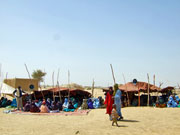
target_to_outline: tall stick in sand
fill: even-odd
[[[8,72],[6,72],[6,81],[8,77]]]
[[[45,75],[44,77],[44,82],[43,80],[44,84],[44,88],[46,88],[45,81]],[[45,70],[44,68],[44,72],[45,74]]]
[[[2,64],[0,62],[0,82],[1,80],[1,72]],[[0,98],[1,96],[2,85],[2,83],[0,86]]]
[[[111,63],[110,65],[111,69],[113,78],[114,84],[116,84],[114,73],[113,68]]]
[[[128,107],[130,105],[129,96],[127,91],[127,87],[125,77],[123,73],[122,76],[123,74],[124,83],[126,88],[126,92],[128,101]]]
[[[53,88],[54,89],[54,72],[53,70],[52,77]],[[55,101],[54,90],[53,90],[53,101]]]
[[[69,88],[68,95],[68,100],[69,102],[70,94],[70,71],[68,69],[68,90]]]
[[[0,78],[1,80],[1,76],[2,72],[1,73],[2,68],[2,64],[0,62]]]
[[[59,73],[60,69],[58,69],[57,81],[57,85],[59,92],[60,103],[62,101],[61,96],[61,94],[59,84]]]
[[[149,84],[149,74],[147,74],[148,84],[148,95],[147,106],[149,106],[149,95],[150,97],[149,92],[150,87]]]
[[[28,74],[30,80],[32,81],[28,68],[26,64],[25,63],[25,67]],[[35,101],[36,99],[36,97],[34,92],[33,91],[34,95]]]
[[[92,89],[92,99],[94,96],[94,85],[95,83],[93,78]]]

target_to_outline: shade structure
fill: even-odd
[[[135,85],[131,82],[129,82],[125,84],[120,86],[119,85],[119,89],[125,92],[136,92],[140,91],[141,92],[145,92],[145,94],[148,90],[148,83],[144,82],[137,82],[137,84]],[[151,84],[149,84],[149,88],[150,92],[156,92],[160,90],[160,88]]]
[[[55,95],[59,95],[59,91],[61,94],[61,96],[68,96],[69,91],[70,92],[70,96],[76,96],[78,95],[87,97],[91,97],[91,93],[88,92],[80,89],[71,89],[64,87],[55,87],[57,88],[52,88],[45,90],[38,91],[34,91],[37,98],[41,98],[42,96],[42,92],[45,96],[46,95],[54,93]]]

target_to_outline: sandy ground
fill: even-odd
[[[168,135],[176,135],[180,134],[180,108],[162,108],[140,107],[129,107],[121,109],[124,117],[124,121],[118,121],[120,127],[112,126],[110,121],[108,119],[108,115],[105,114],[105,109],[100,109],[92,110],[88,115],[82,116],[51,116],[47,115],[43,116],[35,115],[10,114],[3,113],[3,109],[0,109],[0,135],[22,135],[20,134],[28,135],[72,135],[76,134],[83,135],[117,135],[140,135],[138,134],[145,135],[161,135],[159,134]]]
[[[124,121],[119,121],[120,128],[116,126],[112,127],[107,115],[105,114],[106,110],[102,109],[91,110],[89,114],[84,116],[69,116],[53,115],[51,116],[47,115],[43,116],[35,115],[10,114],[3,113],[4,109],[0,109],[0,135],[22,135],[20,134],[29,135],[76,135],[74,134],[81,135],[123,135],[161,135],[159,134],[168,135],[180,135],[180,108],[163,108],[141,107],[129,107],[121,109],[124,117]],[[101,96],[104,97],[104,94],[101,89],[95,89],[94,96],[95,97]]]

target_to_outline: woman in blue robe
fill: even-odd
[[[116,108],[117,112],[120,117],[118,120],[124,119],[123,118],[121,111],[121,98],[122,94],[120,89],[118,88],[118,84],[115,84],[114,87],[114,103],[116,104]]]

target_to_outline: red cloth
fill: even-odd
[[[112,110],[112,106],[114,103],[114,101],[112,97],[114,96],[109,94],[111,93],[107,92],[106,98],[104,104],[106,104],[106,114],[110,114],[111,115]]]

